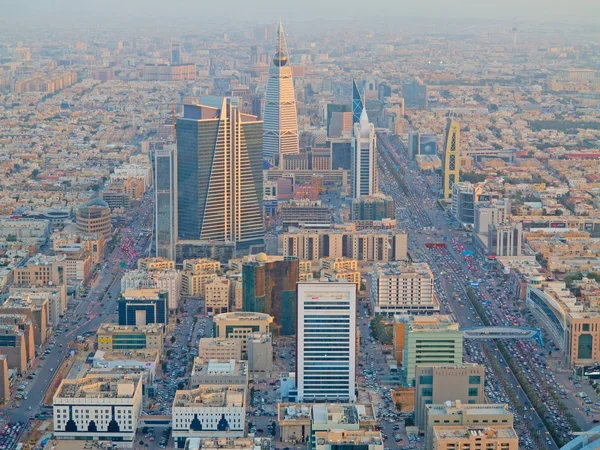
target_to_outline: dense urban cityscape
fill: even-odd
[[[239,25],[215,20],[204,28],[150,27],[24,26],[0,27],[0,450],[159,449],[220,450],[583,450],[600,449],[600,29],[595,25],[527,20],[361,20],[316,18],[314,23],[292,15]]]

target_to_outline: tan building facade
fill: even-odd
[[[221,361],[233,360],[238,361],[242,359],[242,340],[237,338],[221,338],[201,338],[199,344],[199,358],[203,363],[213,359]]]
[[[515,431],[512,427],[475,427],[469,426],[447,427],[439,427],[435,426],[433,429],[433,435],[432,450],[471,450],[475,449],[488,450],[519,450],[519,439]]]
[[[425,447],[426,450],[433,450],[434,428],[440,429],[464,426],[469,427],[490,427],[512,429],[514,424],[514,417],[506,404],[476,404],[466,405],[459,401],[436,405],[426,405],[426,419],[425,434],[426,438]]]
[[[230,280],[224,277],[217,277],[205,284],[205,303],[206,311],[210,313],[217,314],[224,313],[229,311],[230,295],[230,291],[231,285]]]
[[[273,317],[267,314],[250,312],[231,312],[217,315],[214,318],[215,330],[216,328],[215,337],[224,338],[236,338],[242,340],[242,354],[245,355],[247,351],[247,343],[249,335],[256,332],[263,333],[267,333],[271,332],[273,321]]]
[[[166,258],[160,257],[153,257],[151,258],[143,258],[138,260],[138,269],[147,271],[162,270],[175,270],[175,261]]]
[[[485,397],[484,393],[485,371],[484,366],[477,364],[445,365],[423,365],[417,364],[415,371],[415,425],[423,429],[425,425],[427,404],[442,404],[448,401],[459,400],[466,404],[484,404]]]

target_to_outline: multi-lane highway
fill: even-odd
[[[383,192],[395,198],[397,209],[397,218],[403,228],[409,231],[409,250],[413,258],[428,262],[436,276],[436,292],[441,300],[443,312],[450,313],[464,327],[482,325],[482,320],[467,299],[467,286],[481,277],[488,278],[493,274],[483,271],[482,264],[469,262],[453,248],[453,244],[462,241],[462,245],[470,245],[467,237],[454,227],[450,219],[436,203],[437,199],[418,175],[415,167],[410,167],[404,162],[407,158],[398,145],[393,145],[387,138],[379,140],[380,147],[384,153],[383,158],[390,158],[402,174],[401,187],[391,175],[388,165],[383,175],[381,186]],[[495,366],[504,369],[499,373],[494,373],[495,378],[501,377],[503,382],[496,383],[494,390],[500,391],[502,385],[514,390],[516,400],[519,404],[512,404],[513,410],[525,411],[522,417],[517,416],[518,422],[517,427],[524,442],[531,442],[530,447],[554,449],[559,448],[550,436],[541,418],[534,409],[515,376],[494,342],[487,342],[476,347],[482,349],[478,354],[485,354],[497,360]],[[447,243],[448,249],[426,249],[425,244],[429,242],[440,242]],[[483,298],[491,304],[493,310],[497,309],[497,298],[492,298],[487,291],[482,291]],[[508,392],[496,395],[502,399],[508,397]],[[500,311],[494,311],[494,315],[500,315]],[[535,442],[532,434],[537,435]]]

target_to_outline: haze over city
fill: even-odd
[[[253,1],[61,0],[0,1],[0,450],[182,449],[191,450],[593,450],[600,441],[600,31],[600,3],[592,1],[358,0]]]

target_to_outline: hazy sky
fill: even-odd
[[[120,22],[146,24],[167,22],[171,25],[197,23],[233,21],[254,21],[263,23],[276,20],[280,17],[286,22],[333,19],[337,22],[359,20],[364,17],[406,18],[489,19],[497,19],[514,21],[588,23],[597,22],[600,17],[600,0],[0,0],[0,23],[13,27],[43,27],[43,24],[76,28],[82,23],[95,24],[99,29],[109,22]]]

